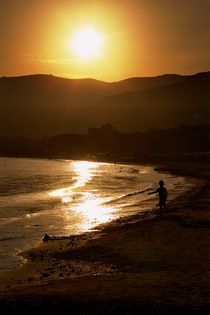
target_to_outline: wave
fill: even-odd
[[[103,205],[106,205],[111,204],[125,199],[127,198],[135,196],[133,195],[141,194],[145,193],[145,192],[153,190],[153,189],[154,188],[148,187],[142,190],[137,191],[127,194],[126,194],[115,199],[113,199],[103,203]]]

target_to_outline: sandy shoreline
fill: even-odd
[[[209,251],[210,233],[210,164],[182,164],[176,165],[168,164],[161,166],[161,171],[198,178],[199,184],[194,190],[186,193],[172,202],[169,206],[169,211],[161,213],[152,212],[148,214],[141,220],[136,216],[109,224],[100,231],[47,242],[37,248],[25,253],[28,263],[17,269],[5,272],[1,275],[0,294],[0,314],[24,314],[29,313],[58,314],[139,314],[140,312],[154,314],[210,314],[210,255]]]

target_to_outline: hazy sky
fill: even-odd
[[[110,81],[136,76],[151,76],[166,73],[175,73],[188,74],[203,71],[210,70],[210,0],[100,0],[96,1],[82,0],[0,0],[0,76],[8,76],[38,73],[45,73],[74,78],[83,77],[90,77]],[[92,60],[81,60],[72,49],[72,39],[78,31],[89,28],[96,31],[104,41],[96,55]],[[94,44],[85,43],[90,46]]]

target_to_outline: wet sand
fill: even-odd
[[[98,232],[47,241],[37,248],[29,251],[24,254],[29,261],[18,269],[5,272],[1,275],[0,292],[0,314],[144,314],[210,314],[210,180],[210,164],[185,164],[161,166],[164,171],[197,178],[197,186],[191,191],[184,194],[169,204],[167,212],[154,210],[142,216],[138,215],[118,220],[102,227]]]

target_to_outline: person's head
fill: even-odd
[[[161,180],[159,182],[160,187],[163,187],[164,186],[164,182],[165,181]]]

